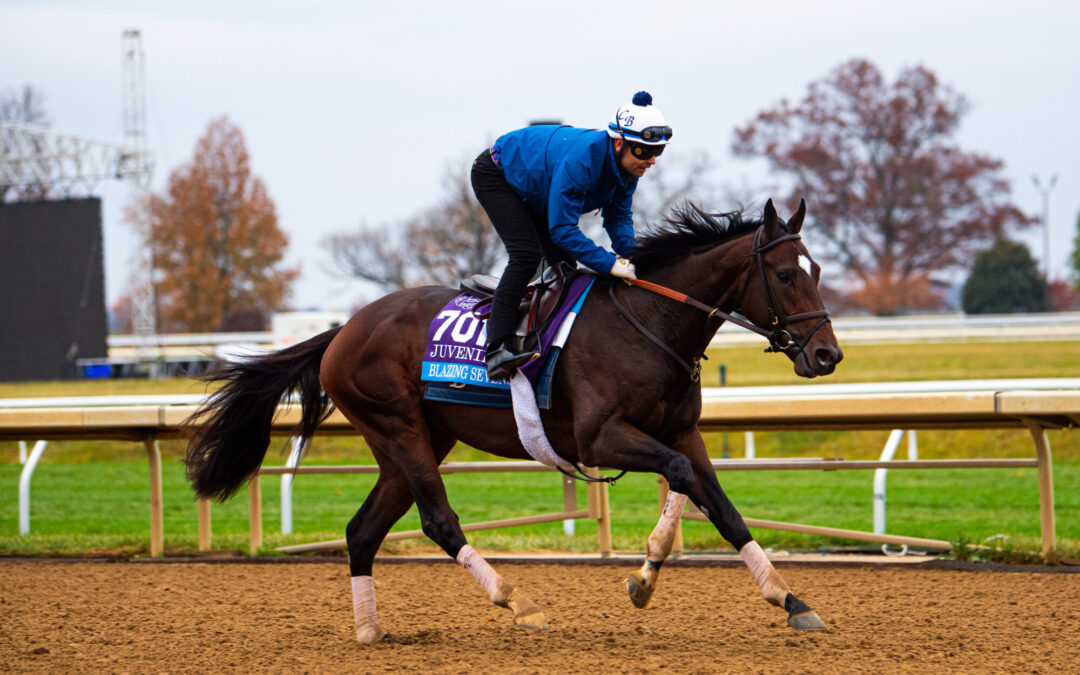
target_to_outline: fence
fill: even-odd
[[[1056,557],[1051,454],[1045,428],[1070,428],[1080,423],[1080,391],[1075,380],[1047,380],[1042,385],[1071,388],[1035,390],[1031,381],[1021,381],[1028,387],[1011,388],[996,380],[993,387],[978,389],[978,382],[943,385],[906,383],[889,392],[890,385],[804,385],[788,387],[705,389],[700,426],[703,431],[724,431],[841,429],[1028,428],[1035,447],[1035,458],[1012,460],[903,460],[868,462],[793,460],[716,460],[716,470],[860,469],[1037,467],[1039,478],[1043,556],[1050,561]],[[194,405],[132,405],[129,397],[127,405],[43,407],[40,401],[0,401],[0,440],[116,439],[143,442],[147,450],[150,474],[151,554],[160,555],[163,550],[160,456],[157,440],[182,436],[180,424],[194,409]],[[530,517],[537,523],[590,516],[602,525],[609,522],[606,494],[590,495],[588,510],[566,507],[563,512]],[[769,527],[902,544],[901,538],[811,526],[747,519],[750,527]],[[271,432],[288,436],[300,417],[298,407],[284,404]],[[318,434],[354,434],[342,414],[334,412],[319,429]],[[257,481],[252,490],[252,541],[261,540],[261,498]],[[362,472],[376,469],[352,467],[300,467],[299,472]],[[200,514],[206,517],[206,539],[209,543],[209,507],[200,506]],[[471,530],[506,523],[468,524]],[[526,470],[548,470],[540,465],[524,463],[534,467]],[[602,554],[606,552],[602,532],[599,547]],[[446,464],[447,470],[481,470],[460,468]],[[510,462],[487,463],[510,468]],[[265,474],[279,471],[266,468]]]

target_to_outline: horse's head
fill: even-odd
[[[818,288],[820,267],[814,262],[799,236],[806,210],[804,201],[800,202],[799,210],[786,222],[779,218],[771,199],[765,205],[762,226],[754,236],[751,261],[743,287],[739,311],[758,326],[774,331],[771,341],[773,351],[782,351],[793,361],[795,374],[809,378],[832,373],[844,356],[833,331]]]

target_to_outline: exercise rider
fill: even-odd
[[[599,273],[625,278],[634,277],[634,266],[624,258],[635,248],[631,204],[638,180],[653,165],[672,137],[672,129],[644,90],[616,111],[605,131],[554,125],[537,125],[513,131],[498,138],[490,149],[485,149],[474,162],[471,174],[472,187],[506,248],[509,259],[496,290],[487,327],[486,367],[492,380],[508,379],[519,366],[540,355],[535,351],[523,349],[516,338],[517,311],[528,283],[544,257],[552,267],[564,261],[574,265],[579,262]],[[582,213],[602,209],[603,222],[615,255],[586,237],[577,224]]]

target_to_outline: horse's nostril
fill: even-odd
[[[817,362],[822,366],[828,366],[835,365],[843,357],[840,353],[831,349],[823,348],[816,350]]]

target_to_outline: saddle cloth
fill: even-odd
[[[436,314],[429,327],[428,341],[422,366],[421,381],[425,382],[425,399],[463,404],[505,408],[512,407],[509,382],[495,382],[488,379],[484,361],[487,316],[482,311],[479,317],[475,311],[484,309],[483,299],[462,292]],[[531,383],[537,396],[537,404],[544,409],[550,408],[551,396],[550,388],[556,362],[581,307],[596,278],[590,274],[581,274],[570,282],[562,302],[554,311],[539,338],[541,356],[522,367],[521,371]]]

